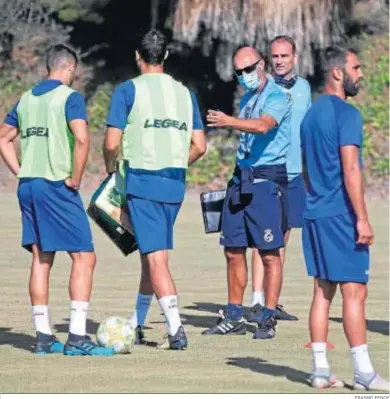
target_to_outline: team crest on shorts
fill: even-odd
[[[274,237],[272,233],[271,229],[266,229],[264,232],[264,241],[268,243],[273,241]]]

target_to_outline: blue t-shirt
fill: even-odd
[[[87,112],[84,97],[78,92],[73,92],[67,99],[65,107],[65,111],[66,119],[69,124],[72,120],[81,119],[87,121]],[[37,84],[32,90],[33,95],[38,96],[44,95],[49,92],[62,85],[62,82],[58,80],[47,79]],[[12,126],[19,129],[17,109],[18,107],[19,101],[18,101],[4,119],[4,123]]]
[[[277,122],[277,126],[265,134],[257,134],[241,132],[240,137],[240,144],[237,153],[237,162],[240,167],[244,168],[260,166],[282,165],[286,163],[290,143],[291,102],[287,94],[282,91],[269,76],[265,86],[260,93],[252,92],[248,92],[244,95],[240,104],[240,118],[245,119],[256,119],[265,114],[269,115]]]
[[[290,90],[279,86],[282,90],[291,95],[292,104],[291,127],[291,145],[288,153],[286,166],[287,166],[288,181],[291,181],[302,173],[302,160],[300,136],[300,125],[307,111],[311,105],[311,90],[308,81],[298,76],[296,82]]]
[[[303,120],[301,126],[301,136],[302,152],[306,165],[306,170],[309,180],[309,187],[306,205],[305,218],[312,219],[330,217],[352,212],[354,211],[344,184],[343,177],[342,162],[340,154],[340,147],[353,145],[360,148],[360,164],[362,168],[363,120],[358,109],[334,95],[321,95],[312,105]]]
[[[127,191],[131,194],[143,198],[155,201],[174,203],[179,203],[183,201],[185,189],[186,170],[182,168],[168,168],[156,171],[131,171],[131,165],[127,172]],[[108,127],[113,127],[122,130],[126,127],[128,118],[134,103],[136,92],[134,83],[129,80],[118,85],[115,89],[113,93],[106,123]],[[204,129],[200,114],[199,107],[195,95],[191,92],[191,96],[193,108],[193,130],[202,130]]]

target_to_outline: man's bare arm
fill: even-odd
[[[354,211],[357,219],[357,225],[359,236],[358,243],[363,244],[372,244],[373,240],[373,233],[368,220],[368,216],[364,196],[364,189],[362,172],[361,172],[359,160],[359,148],[354,145],[347,145],[340,148],[342,164],[343,171],[344,183]]]
[[[108,127],[105,138],[103,149],[103,154],[105,162],[106,170],[108,174],[114,172],[116,168],[116,161],[120,151],[120,147],[123,131],[117,128],[112,127]]]
[[[234,117],[227,115],[222,112],[218,111],[209,110],[207,117],[208,125],[210,127],[229,127],[238,130],[252,133],[257,134],[265,134],[277,126],[277,122],[274,118],[267,114],[262,114],[259,118],[253,119],[243,119]]]
[[[71,179],[71,181],[68,185],[75,189],[79,189],[82,177],[84,172],[88,157],[90,141],[90,137],[86,120],[80,119],[76,119],[69,122],[70,128],[75,138],[75,144],[73,154],[73,169]]]
[[[258,134],[265,134],[277,126],[277,122],[269,115],[264,114],[260,118],[254,119],[241,119],[232,117],[232,119],[230,123],[230,127],[234,129],[251,133]]]
[[[0,154],[6,164],[13,174],[17,176],[19,172],[20,168],[19,162],[16,151],[14,141],[18,134],[18,129],[10,125],[6,124],[2,124],[0,127]]]
[[[207,143],[206,136],[203,130],[194,130],[192,133],[190,148],[188,165],[190,166],[203,156],[206,152],[207,148]]]
[[[363,179],[359,163],[359,148],[353,145],[341,147],[341,154],[344,182],[357,219],[366,220],[368,219],[364,197]]]

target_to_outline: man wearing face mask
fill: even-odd
[[[37,335],[35,349],[36,354],[62,353],[73,356],[109,356],[114,354],[114,350],[98,347],[86,334],[87,312],[91,293],[94,269],[96,261],[90,226],[78,191],[88,155],[89,147],[89,136],[85,102],[81,94],[69,87],[72,82],[78,62],[76,53],[67,46],[59,44],[51,47],[47,53],[47,63],[48,77],[30,90],[24,93],[8,115],[0,129],[0,153],[8,167],[19,179],[18,196],[22,217],[22,246],[33,254],[29,288],[32,306],[33,324]],[[73,261],[69,285],[69,291],[71,302],[69,337],[65,346],[53,335],[50,323],[48,303],[50,271],[57,251],[67,251]],[[21,145],[21,165],[18,160],[14,145],[14,141],[19,133]]]
[[[141,259],[142,272],[135,312],[130,319],[130,324],[137,330],[137,342],[143,343],[143,327],[150,304],[155,293],[166,320],[168,329],[167,340],[157,348],[179,350],[187,348],[187,340],[180,318],[177,291],[169,269],[168,251],[173,249],[173,231],[175,222],[185,195],[186,170],[206,152],[206,140],[196,98],[185,86],[164,72],[164,63],[168,55],[168,40],[160,31],[153,29],[143,36],[136,51],[136,61],[142,75],[119,84],[113,94],[107,121],[107,131],[104,146],[104,154],[107,173],[115,171],[116,160],[120,152],[126,163],[126,187],[129,213]]]
[[[324,64],[326,79],[324,94],[315,101],[303,120],[301,126],[302,150],[308,188],[302,239],[304,254],[308,275],[314,278],[314,293],[309,320],[313,358],[313,371],[311,380],[314,387],[324,388],[340,385],[340,381],[331,376],[329,364],[326,356],[329,310],[339,284],[342,296],[343,318],[344,329],[349,345],[354,367],[353,387],[356,389],[389,391],[389,382],[381,378],[374,369],[368,351],[366,332],[365,303],[370,269],[369,246],[373,244],[374,234],[369,222],[364,197],[364,189],[362,172],[363,121],[360,111],[346,101],[347,97],[356,96],[359,90],[359,84],[363,76],[357,54],[354,50],[334,47],[327,50],[325,55]]]
[[[292,228],[301,228],[303,221],[303,214],[306,194],[302,174],[301,148],[300,141],[300,125],[304,116],[311,104],[311,92],[309,83],[304,79],[294,74],[294,66],[296,65],[298,56],[294,40],[290,36],[283,35],[275,37],[270,43],[269,50],[272,67],[272,74],[273,78],[279,87],[291,96],[292,102],[291,133],[291,145],[287,159],[288,190],[287,199],[287,230],[285,236],[285,244],[287,245]],[[247,318],[248,322],[256,322],[260,316],[265,303],[263,285],[264,269],[258,251],[254,250],[252,253],[252,297],[251,310]],[[277,305],[276,319],[287,320],[297,320],[297,317],[287,313],[281,305]],[[281,255],[282,265],[284,265],[286,251],[286,247],[281,249]]]
[[[237,152],[236,167],[232,179],[229,183],[222,215],[221,236],[220,243],[224,246],[228,270],[228,302],[226,314],[222,315],[216,326],[205,331],[204,334],[237,335],[246,333],[246,325],[243,317],[242,304],[247,281],[246,251],[248,247],[256,248],[260,253],[265,269],[265,278],[267,289],[266,305],[258,321],[258,326],[253,339],[264,339],[273,338],[275,334],[275,314],[282,283],[282,269],[279,249],[284,246],[285,220],[283,205],[284,192],[287,184],[286,161],[290,143],[291,104],[288,97],[266,73],[264,59],[255,48],[245,47],[237,51],[234,60],[235,73],[241,85],[246,91],[240,105],[240,114],[238,118],[227,115],[219,111],[210,110],[207,119],[210,127],[230,127],[240,131],[240,144]]]

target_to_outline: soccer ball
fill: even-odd
[[[125,318],[118,317],[112,316],[114,317],[109,317],[102,321],[99,326],[96,334],[97,342],[102,346],[106,348],[113,348],[116,353],[131,353],[134,346],[136,334],[135,330],[133,329]]]

